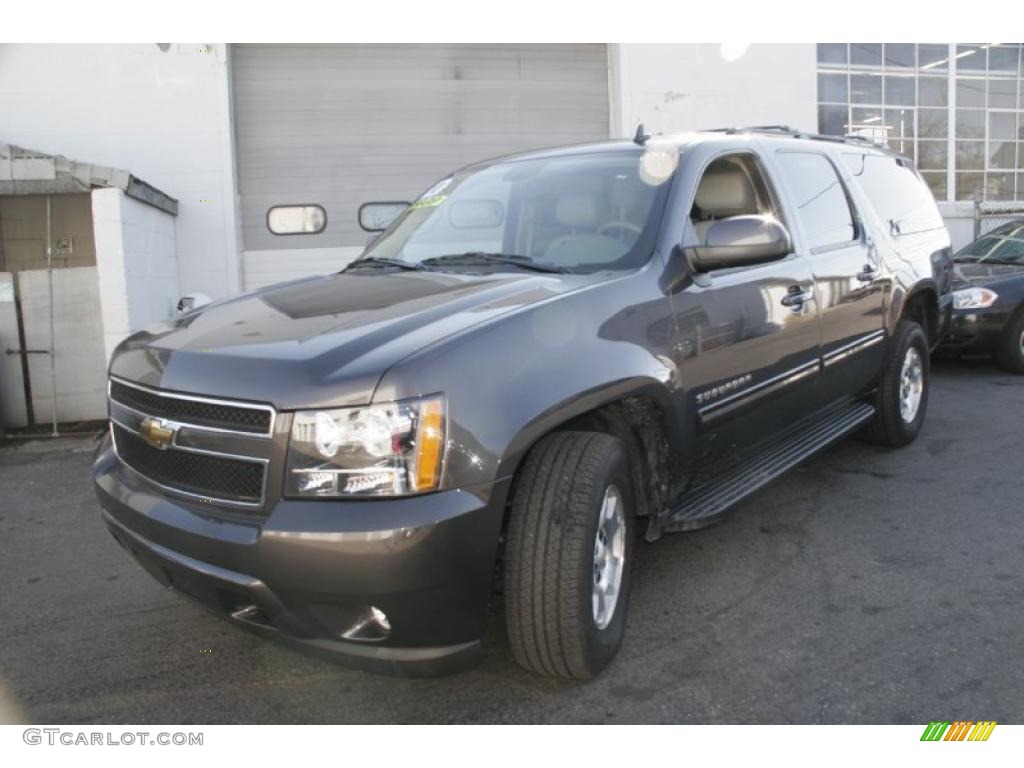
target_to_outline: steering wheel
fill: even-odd
[[[623,221],[611,221],[602,225],[596,230],[596,234],[601,235],[605,235],[606,231],[613,230],[625,231],[632,232],[637,235],[640,235],[642,231],[640,227],[631,223]],[[617,239],[622,240],[621,234]]]

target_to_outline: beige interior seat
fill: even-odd
[[[709,228],[716,221],[733,216],[755,214],[759,213],[756,193],[747,175],[740,166],[732,163],[721,163],[710,166],[702,178],[695,197],[695,205],[699,210],[700,218],[694,220],[694,226],[700,242],[704,242]]]

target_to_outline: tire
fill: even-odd
[[[1011,318],[999,340],[996,352],[996,359],[1000,366],[1009,372],[1017,374],[1024,374],[1024,307]]]
[[[511,506],[505,545],[505,610],[508,635],[514,659],[526,669],[544,675],[581,680],[592,679],[611,661],[621,644],[625,629],[634,541],[633,490],[626,452],[620,440],[600,432],[553,432],[532,448],[517,476]],[[613,549],[621,553],[620,581],[614,601],[609,597],[601,614],[594,606],[595,595],[598,523],[607,499],[613,500],[617,491],[621,513],[620,527],[612,536]],[[605,584],[614,582],[616,557],[608,558],[601,576]]]
[[[904,319],[898,323],[886,354],[881,381],[875,400],[876,414],[864,432],[865,439],[875,444],[892,447],[903,447],[914,441],[922,428],[927,407],[930,378],[929,347],[926,334],[918,323]],[[904,366],[908,363],[913,370],[913,357],[916,352],[921,390],[915,409],[901,409]],[[912,411],[913,418],[907,419],[905,415]]]

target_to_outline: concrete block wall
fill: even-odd
[[[105,354],[107,359],[120,341],[131,333],[171,317],[180,294],[174,218],[170,214],[126,196],[120,189],[99,189],[93,191],[93,225],[95,234]]]
[[[96,310],[100,298],[96,267],[74,267],[53,270],[52,281],[53,299],[54,355],[34,354],[29,356],[29,375],[32,386],[32,401],[37,423],[50,423],[54,412],[54,375],[50,365],[56,365],[56,420],[60,422],[101,419],[106,417],[106,368],[103,353],[103,326]],[[27,270],[19,273],[19,288],[26,343],[28,349],[51,349],[50,316],[51,311],[50,276],[46,270]]]

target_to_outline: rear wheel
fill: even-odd
[[[542,439],[531,451],[517,477],[510,513],[505,552],[505,611],[510,645],[516,661],[526,669],[545,675],[578,679],[593,678],[612,660],[622,641],[627,611],[633,543],[633,491],[626,454],[620,441],[606,434],[586,432],[559,432]]]
[[[1011,319],[1000,338],[996,352],[996,358],[1001,367],[1012,373],[1019,374],[1024,374],[1024,308],[1021,308]]]
[[[914,441],[923,425],[927,404],[930,373],[928,343],[926,335],[918,323],[908,320],[901,320],[897,325],[886,356],[881,383],[875,400],[876,412],[873,420],[866,429],[863,436],[871,442],[892,447],[902,447]]]

